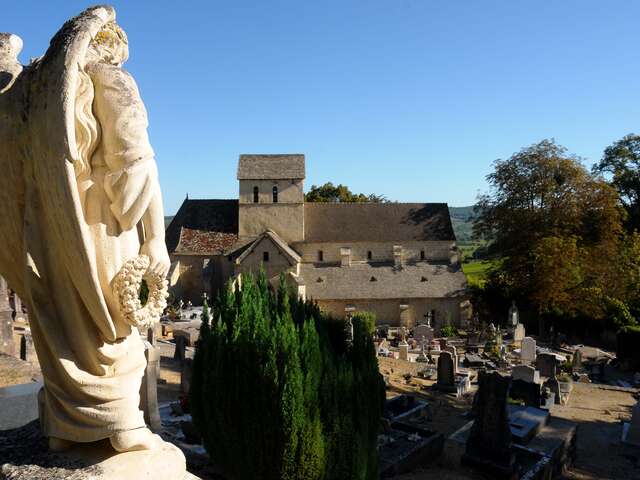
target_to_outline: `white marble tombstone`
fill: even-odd
[[[539,372],[534,368],[527,365],[518,365],[513,367],[512,372],[512,376],[513,380],[523,380],[530,383],[540,383],[540,379]]]
[[[521,352],[521,360],[526,363],[535,362],[536,358],[536,342],[533,338],[529,337],[525,337],[522,341]]]

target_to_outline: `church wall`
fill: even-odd
[[[372,262],[381,261],[393,261],[393,245],[402,245],[404,250],[403,260],[408,263],[420,261],[422,249],[425,253],[425,260],[432,261],[448,261],[452,258],[457,259],[457,251],[453,250],[456,244],[452,241],[430,242],[372,242],[358,242],[312,243],[302,242],[291,245],[302,257],[302,262],[314,263],[318,262],[318,252],[322,249],[324,262],[340,262],[340,248],[345,247],[351,248],[351,262],[367,262],[367,251],[372,251]]]
[[[466,306],[468,302],[463,298],[458,297],[449,299],[445,298],[427,298],[370,300],[365,299],[359,300],[319,300],[318,304],[323,311],[341,319],[345,317],[345,307],[352,306],[358,311],[367,311],[376,314],[377,324],[388,324],[392,326],[401,326],[400,318],[401,314],[400,305],[407,305],[410,312],[407,318],[413,318],[416,324],[407,326],[412,327],[418,324],[427,322],[424,315],[435,309],[435,319],[432,324],[437,330],[446,324],[447,318],[454,326],[461,327],[465,325],[470,313]]]
[[[272,190],[274,186],[278,186],[278,203],[301,203],[304,201],[303,188],[303,180],[287,180],[239,180],[239,204],[253,204],[253,190],[256,185],[259,189],[259,204],[271,204],[273,199]]]
[[[271,229],[286,242],[290,243],[302,240],[304,232],[304,207],[303,203],[295,204],[277,203],[279,204],[240,204],[239,209],[239,237],[256,237],[262,234],[265,230]]]
[[[293,271],[296,269],[291,266],[288,260],[274,244],[270,240],[265,238],[244,258],[241,264],[235,266],[235,273],[239,273],[243,274],[249,272],[258,273],[262,265],[268,278],[277,276],[284,271]],[[269,255],[269,261],[263,261],[263,255],[266,251]]]
[[[205,281],[205,270],[209,262],[209,258],[196,255],[171,255],[171,261],[179,260],[178,270],[179,274],[178,280],[169,289],[171,297],[169,301],[181,299],[185,302],[190,301],[197,306],[202,303],[202,295],[208,282]]]

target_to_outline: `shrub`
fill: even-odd
[[[355,315],[352,320],[354,328],[353,342],[347,343],[344,322],[327,317],[312,302],[303,302],[286,290],[283,278],[276,294],[269,291],[265,276],[262,272],[258,277],[244,276],[241,290],[234,291],[230,285],[214,304],[212,322],[203,322],[194,360],[194,370],[190,395],[194,423],[202,435],[205,447],[212,459],[233,479],[372,479],[378,477],[377,433],[384,400],[384,385],[378,369],[371,331],[373,323],[371,315]]]
[[[449,324],[445,324],[441,329],[441,335],[444,337],[454,337],[458,335],[458,333],[457,328],[453,325]]]

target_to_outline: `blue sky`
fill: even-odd
[[[445,201],[454,206],[473,204],[478,192],[486,189],[485,177],[494,161],[544,138],[552,137],[590,164],[599,159],[605,147],[629,132],[640,132],[640,28],[640,1],[492,1],[370,0],[348,1],[126,1],[114,2],[120,25],[128,32],[131,55],[126,67],[137,80],[150,117],[150,133],[160,170],[166,213],[174,214],[188,191],[191,198],[237,198],[236,165],[239,153],[305,153],[307,160],[307,186],[331,181],[349,185],[354,191],[374,192],[399,201]],[[45,52],[49,40],[66,19],[80,12],[91,3],[67,0],[7,2],[0,17],[0,31],[15,33],[24,39],[23,63]]]

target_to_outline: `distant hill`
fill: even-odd
[[[165,216],[164,219],[165,229],[167,228],[175,216],[176,215],[171,215],[173,216]]]
[[[449,211],[452,224],[458,242],[464,243],[472,241],[472,230],[474,214],[473,210],[473,206],[467,206],[465,207],[449,207]]]

